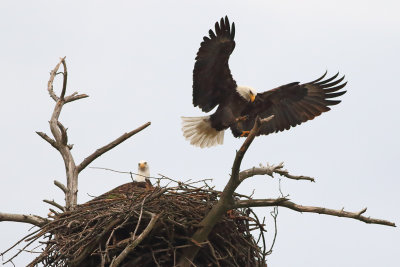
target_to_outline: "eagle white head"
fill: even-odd
[[[135,178],[136,181],[139,182],[145,182],[146,180],[150,175],[149,167],[147,161],[141,160],[138,164],[138,173]]]
[[[257,94],[256,90],[254,88],[247,86],[237,86],[236,90],[239,94],[241,96],[246,100],[249,102],[254,102],[255,98]]]

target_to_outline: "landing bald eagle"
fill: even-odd
[[[347,82],[342,83],[344,76],[338,79],[338,74],[324,80],[326,73],[321,77],[313,81],[306,83],[293,82],[262,93],[257,93],[255,89],[247,86],[238,86],[232,76],[228,63],[229,57],[235,47],[235,23],[231,25],[227,17],[215,23],[215,32],[209,29],[209,37],[204,37],[197,54],[193,74],[193,105],[199,107],[205,112],[209,112],[218,105],[217,109],[213,115],[201,117],[182,117],[182,128],[184,137],[193,145],[201,147],[210,147],[223,143],[225,129],[230,128],[235,137],[246,136],[254,125],[257,115],[264,118],[274,115],[274,119],[260,128],[259,135],[266,135],[271,133],[290,129],[290,128],[312,119],[322,113],[330,110],[329,106],[336,105],[342,101],[331,99],[342,95],[347,91],[338,91],[345,86]]]

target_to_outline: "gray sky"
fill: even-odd
[[[317,183],[282,180],[282,189],[295,203],[356,211],[368,206],[367,215],[391,220],[400,223],[399,196],[400,181],[396,170],[400,157],[400,133],[398,113],[399,90],[400,4],[396,1],[125,1],[4,1],[0,3],[0,71],[1,161],[0,212],[31,213],[46,216],[49,206],[40,200],[47,198],[62,202],[63,194],[51,183],[55,179],[65,181],[64,167],[60,155],[37,135],[35,131],[49,132],[48,124],[54,104],[46,90],[49,73],[61,56],[66,56],[69,71],[68,92],[88,93],[90,98],[71,103],[64,107],[60,120],[68,129],[70,143],[75,144],[73,154],[77,163],[102,145],[148,121],[153,122],[150,127],[98,159],[91,165],[111,168],[123,171],[135,171],[137,162],[142,159],[148,160],[153,175],[160,173],[182,180],[212,178],[217,189],[222,189],[228,178],[235,151],[243,143],[226,132],[224,145],[209,149],[193,148],[181,135],[180,116],[198,116],[204,114],[192,106],[192,72],[195,54],[203,37],[219,18],[226,15],[236,23],[236,47],[229,63],[237,84],[254,86],[259,92],[293,81],[307,82],[316,78],[327,69],[331,75],[339,71],[346,76],[348,93],[341,97],[344,101],[322,116],[286,132],[257,138],[244,159],[242,167],[247,168],[268,162],[275,165],[283,160],[290,173],[314,176]],[[397,228],[365,224],[354,220],[311,214],[302,214],[280,208],[278,220],[278,235],[274,252],[268,259],[269,266],[364,266],[399,266],[400,235]],[[87,168],[79,179],[79,203],[90,200],[89,195],[98,195],[128,181],[130,177]],[[238,191],[249,194],[255,188],[255,198],[278,197],[278,179],[256,177],[245,182]],[[30,225],[2,222],[0,226],[0,252],[27,233]],[[258,215],[267,217],[270,238],[274,232],[268,209],[257,209]],[[18,267],[27,264],[34,256],[25,253],[15,261]]]

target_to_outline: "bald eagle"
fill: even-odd
[[[149,190],[153,187],[149,179],[150,175],[149,165],[148,165],[147,161],[141,160],[138,164],[138,170],[133,182],[127,183],[119,186],[85,203],[88,204],[106,199],[126,198],[131,197],[134,192],[139,190]]]
[[[230,128],[235,137],[247,136],[254,125],[257,116],[264,118],[274,115],[274,119],[260,128],[259,135],[264,135],[289,129],[314,118],[322,113],[330,110],[329,106],[336,105],[342,101],[333,99],[342,95],[347,91],[338,91],[345,86],[347,82],[341,83],[345,77],[337,78],[338,74],[326,79],[326,73],[316,80],[307,83],[293,82],[258,94],[254,88],[246,86],[238,86],[232,76],[228,63],[230,55],[235,47],[235,23],[230,24],[227,15],[225,19],[221,18],[220,22],[215,22],[215,32],[209,29],[209,37],[204,37],[197,54],[193,72],[193,105],[199,107],[205,112],[209,112],[217,106],[216,110],[212,115],[200,117],[182,117],[182,128],[184,137],[193,145],[203,148],[223,144],[224,130]]]
[[[135,181],[138,182],[144,182],[150,179],[147,178],[150,176],[150,172],[149,167],[147,161],[141,160],[138,164],[138,173],[136,174]]]
[[[138,173],[136,174],[135,181],[138,182],[138,186],[142,187],[143,186],[147,189],[153,188],[153,187],[149,179],[150,175],[149,165],[148,165],[147,161],[141,160],[138,164]]]

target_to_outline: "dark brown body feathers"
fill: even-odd
[[[338,79],[338,74],[324,80],[326,74],[314,81],[302,84],[298,82],[290,83],[262,93],[258,93],[254,102],[247,101],[236,91],[237,85],[233,78],[228,64],[229,58],[235,47],[235,23],[231,25],[227,17],[215,23],[215,32],[209,30],[209,37],[204,37],[196,57],[193,73],[193,105],[201,108],[206,113],[218,106],[217,110],[210,117],[211,127],[219,131],[231,128],[234,137],[240,137],[244,131],[252,130],[257,115],[263,118],[274,115],[273,119],[267,124],[263,125],[259,133],[264,135],[289,129],[306,121],[311,120],[322,113],[330,110],[330,106],[335,105],[342,101],[333,99],[342,95],[347,91],[340,91],[347,83],[342,83],[344,76]],[[243,116],[249,116],[245,121],[236,119]]]

